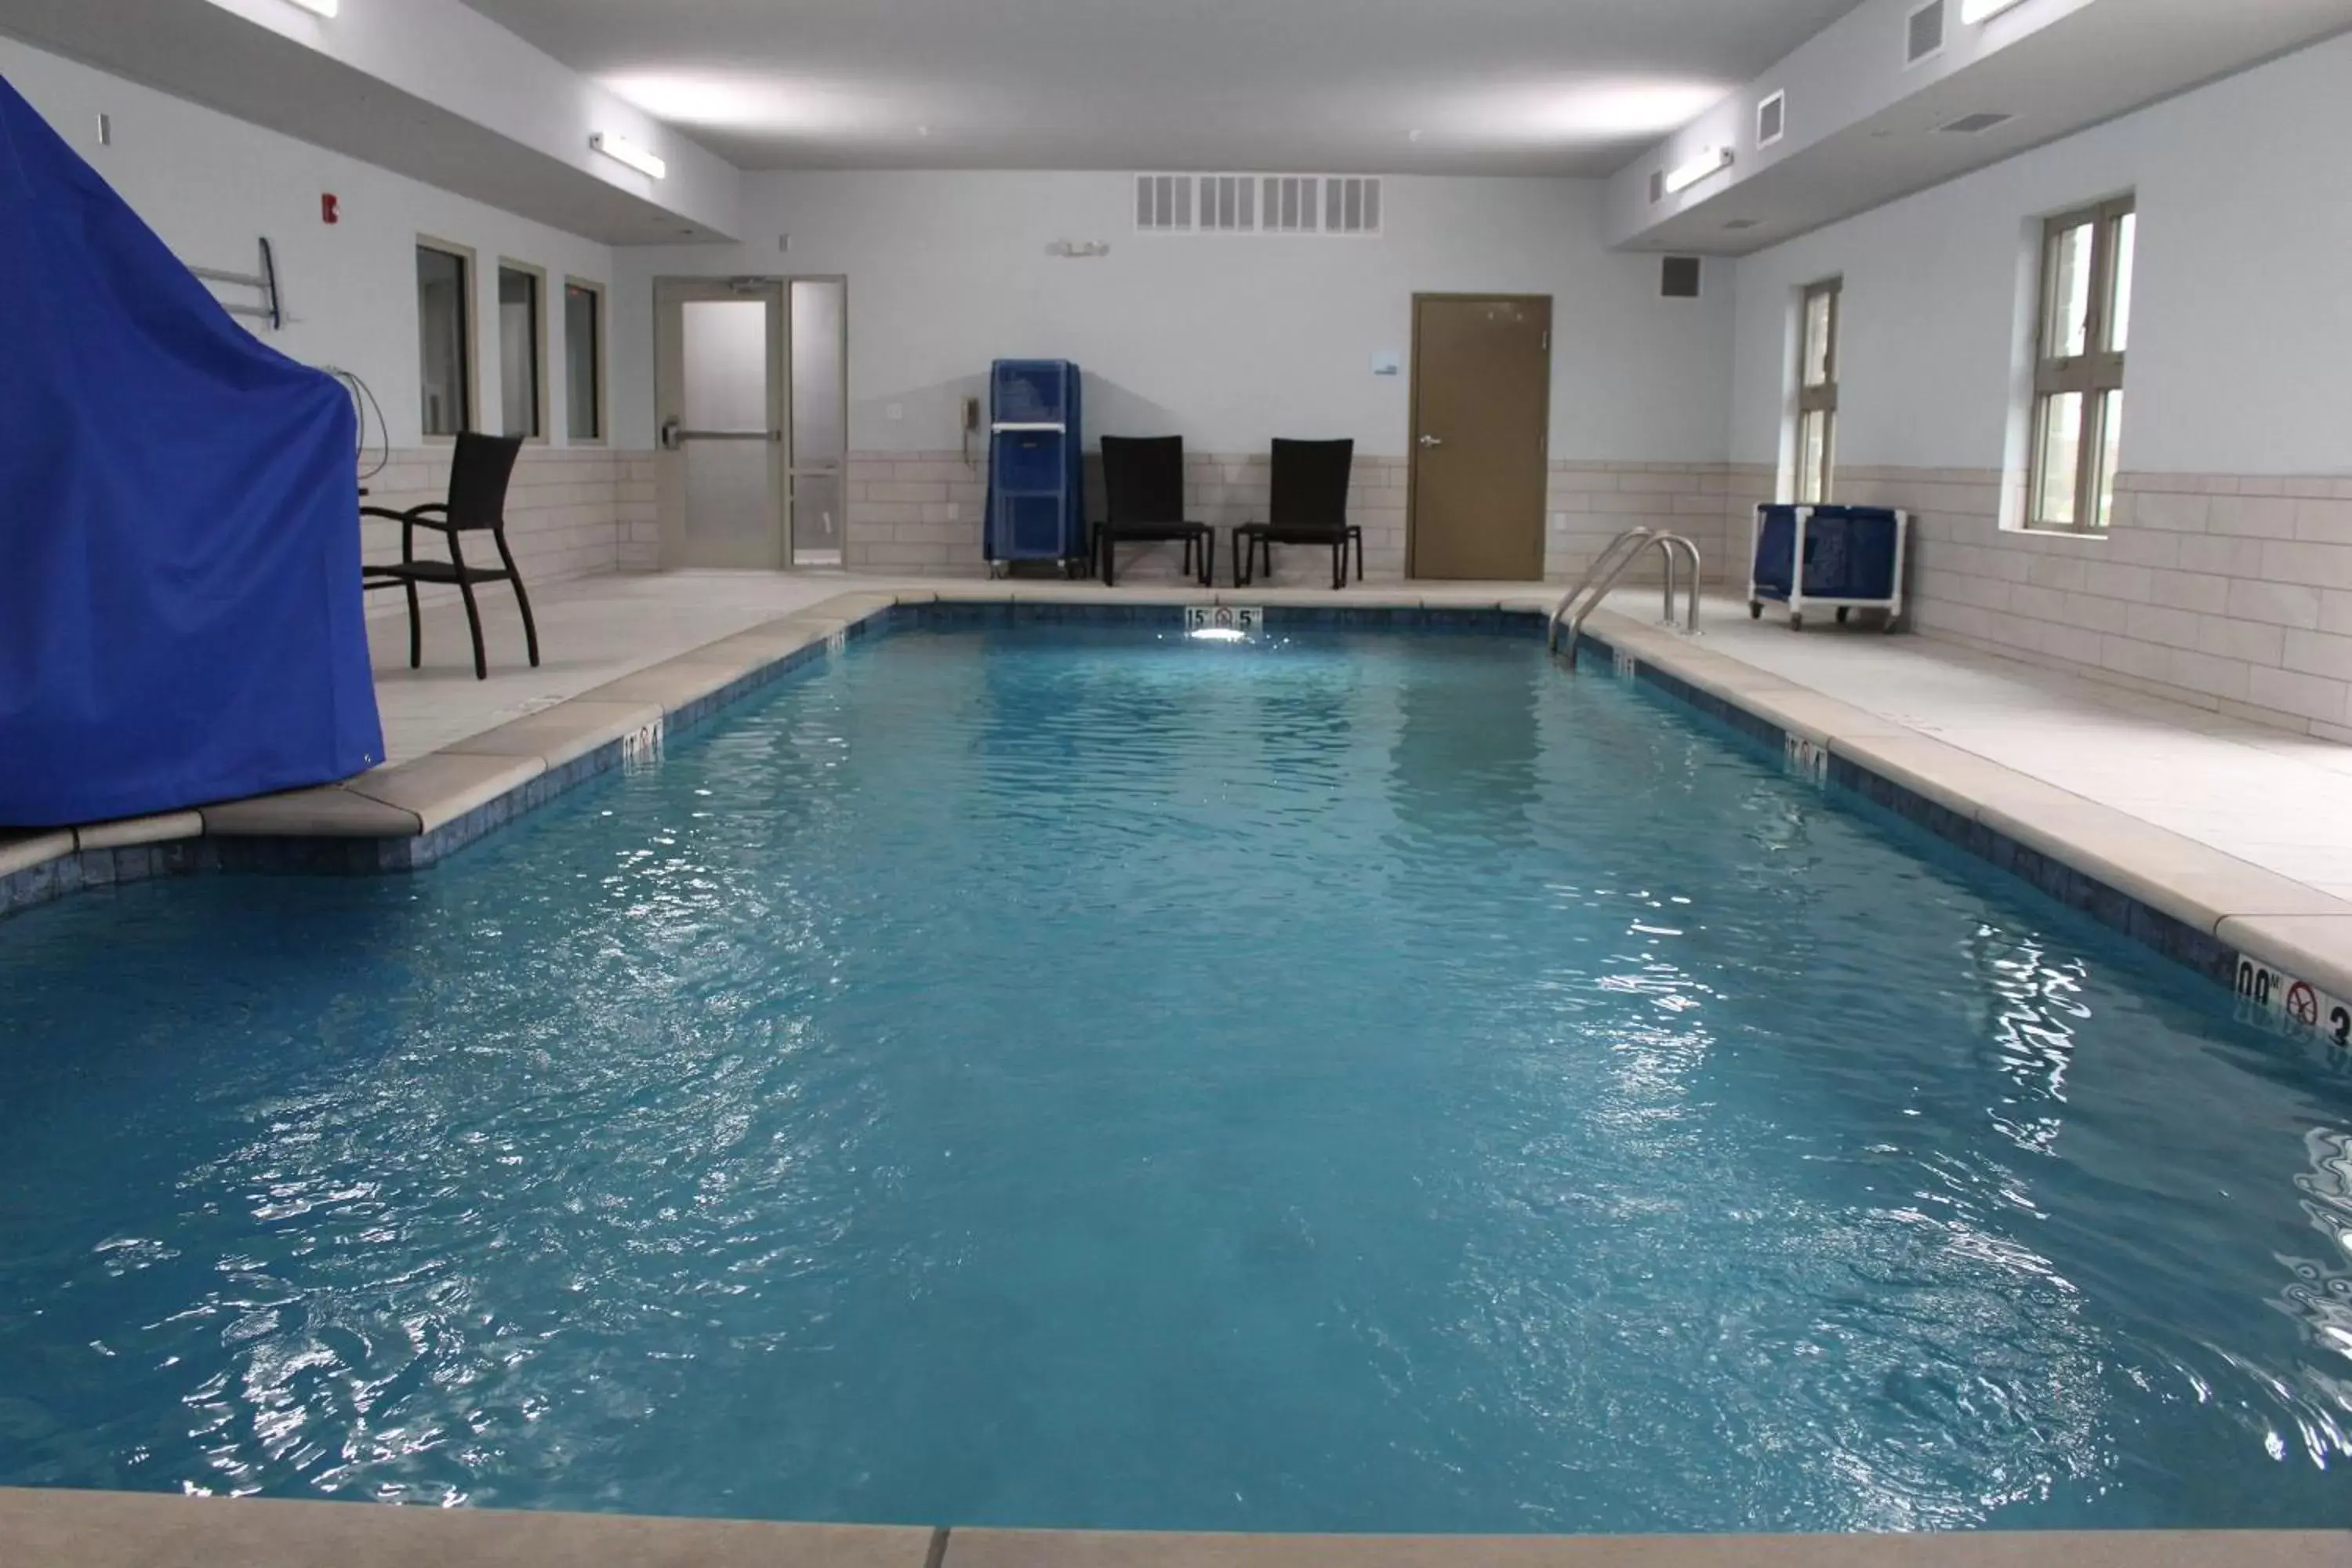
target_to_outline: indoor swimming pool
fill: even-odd
[[[0,925],[0,1484],[918,1524],[1477,1533],[2326,1526],[2352,1519],[2352,1078],[2341,1058],[2236,1020],[2229,993],[1603,669],[1568,679],[1530,638],[1328,629],[1217,646],[1136,625],[938,626],[866,640],[417,877],[215,876],[143,883],[36,909]]]

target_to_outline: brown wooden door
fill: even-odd
[[[1419,579],[1535,581],[1543,577],[1550,371],[1550,299],[1423,295],[1415,297],[1409,572]]]

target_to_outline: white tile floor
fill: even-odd
[[[1710,600],[1701,645],[2334,895],[2352,900],[2352,750],[1919,637],[1822,626],[1795,635],[1777,617],[1752,624],[1738,603]],[[599,577],[550,586],[537,596],[545,665],[530,670],[513,608],[491,589],[483,606],[493,678],[475,681],[462,616],[453,606],[427,613],[425,668],[407,670],[404,621],[394,614],[371,623],[379,690],[392,762],[405,761],[685,651],[846,592],[945,585],[935,581],[820,574],[698,573]],[[1421,584],[1402,590],[1434,603],[1541,595],[1528,585]],[[1613,595],[1610,609],[1649,623],[1659,615],[1654,589]],[[1345,596],[1393,597],[1400,588],[1347,589]]]

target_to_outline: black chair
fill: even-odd
[[[1213,585],[1216,539],[1210,525],[1184,519],[1184,456],[1181,437],[1104,437],[1101,444],[1108,516],[1096,529],[1094,544],[1105,586],[1116,586],[1116,549],[1120,542],[1182,542],[1184,568],[1204,587]]]
[[[1239,587],[1253,581],[1257,559],[1270,576],[1273,570],[1273,545],[1322,545],[1332,551],[1332,586],[1336,590],[1345,586],[1349,547],[1354,545],[1358,581],[1363,576],[1362,530],[1347,522],[1347,507],[1353,459],[1353,440],[1301,441],[1276,438],[1272,444],[1271,490],[1267,522],[1244,525],[1235,531],[1234,584]]]
[[[511,584],[525,631],[530,666],[541,663],[535,626],[525,588],[505,536],[504,500],[523,439],[467,433],[457,437],[447,502],[426,504],[403,511],[362,506],[361,513],[402,523],[401,563],[363,566],[363,589],[402,586],[407,597],[411,668],[421,665],[421,626],[417,588],[420,584],[451,584],[458,588],[468,617],[477,678],[487,680],[488,668],[475,585],[503,581]],[[468,564],[464,558],[460,536],[468,531],[488,531],[499,559],[498,567]],[[420,526],[446,535],[448,561],[417,560],[414,534]]]

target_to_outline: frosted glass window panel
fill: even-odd
[[[751,432],[770,428],[769,345],[768,302],[762,300],[689,300],[683,304],[682,337],[684,380],[681,414],[687,429],[708,431]]]
[[[846,441],[845,364],[845,285],[838,280],[802,280],[791,284],[792,437],[793,462],[796,468],[837,463],[845,458]]]

